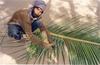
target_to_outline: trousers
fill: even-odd
[[[20,40],[21,39],[23,35],[21,34],[25,34],[25,32],[21,26],[17,24],[8,24],[8,36],[13,37],[17,40]],[[41,22],[39,21],[35,21],[31,24],[32,30],[33,33],[37,28],[41,27]]]

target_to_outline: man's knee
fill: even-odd
[[[41,24],[42,23],[38,20],[37,20],[33,22],[32,25],[32,32],[33,32],[38,28],[40,28]]]
[[[14,38],[17,40],[20,40],[22,36],[21,34],[14,34]]]
[[[22,36],[22,33],[21,32],[16,25],[10,24],[12,25],[8,25],[8,36],[13,37],[17,40],[20,40]]]

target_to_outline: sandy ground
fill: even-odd
[[[28,4],[32,3],[33,0],[0,0],[0,64],[2,63],[6,63],[6,64],[10,63],[11,64],[19,63],[23,64],[21,63],[26,63],[26,57],[25,59],[26,53],[25,55],[26,51],[26,49],[25,51],[27,44],[28,43],[23,42],[19,42],[13,39],[8,37],[7,34],[7,26],[6,24],[9,19],[15,11],[20,9],[23,8],[27,8],[31,5]],[[49,21],[55,21],[57,23],[61,22],[63,19],[65,22],[66,18],[67,18],[75,16],[77,14],[84,16],[86,17],[82,19],[83,23],[85,23],[89,21],[86,16],[88,16],[92,19],[93,19],[94,22],[97,21],[95,22],[99,21],[94,19],[96,19],[96,17],[100,18],[100,6],[99,8],[100,1],[98,0],[93,0],[95,1],[89,0],[52,0],[50,4],[49,3],[49,8],[47,12],[45,14],[43,19],[45,19],[44,21],[48,22]],[[33,61],[30,61],[30,63],[33,63]],[[68,61],[68,57],[65,58],[67,58],[67,62]],[[47,1],[49,0],[44,0]],[[68,62],[66,63],[68,64]],[[95,14],[96,13],[98,14]]]
[[[14,12],[19,9],[23,8],[28,7],[28,5],[32,0],[29,1],[25,0],[8,0],[10,1],[6,0],[0,0],[0,64],[12,64],[21,63],[21,64],[26,62],[26,58],[23,58],[26,56],[25,52],[26,53],[25,47],[26,49],[26,44],[24,42],[20,42],[20,43],[13,39],[8,37],[7,34],[7,25],[6,24],[9,19]]]

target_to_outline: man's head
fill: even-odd
[[[38,17],[43,13],[46,8],[46,5],[44,1],[40,0],[36,0],[34,3],[32,13],[33,18],[34,17]]]

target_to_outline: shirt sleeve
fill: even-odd
[[[22,11],[21,16],[21,18],[23,22],[24,26],[25,33],[27,34],[29,38],[32,42],[32,43],[37,44],[41,44],[42,41],[37,38],[32,32],[30,20],[27,14],[24,14],[27,12],[23,13]]]
[[[44,41],[51,43],[51,41],[49,37],[49,33],[45,26],[41,21],[37,21],[38,23],[38,25],[42,34],[43,41],[46,42]]]

